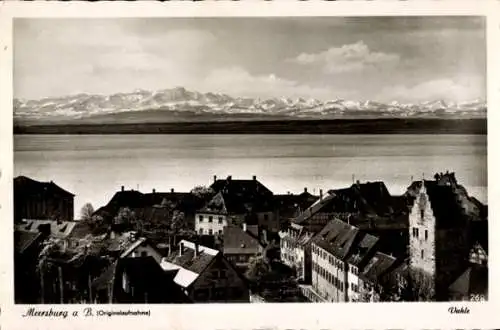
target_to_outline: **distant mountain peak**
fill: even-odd
[[[292,98],[286,96],[269,98],[234,97],[218,92],[203,93],[189,90],[181,86],[172,88],[153,91],[137,89],[131,92],[124,92],[107,95],[82,93],[60,97],[53,97],[36,100],[14,99],[14,119],[16,123],[37,123],[68,122],[75,121],[82,122],[90,120],[98,121],[102,116],[113,117],[118,121],[133,116],[137,122],[141,122],[141,116],[152,111],[162,120],[195,120],[199,118],[206,120],[213,116],[218,118],[244,115],[246,119],[281,118],[295,119],[374,118],[387,117],[398,118],[486,118],[486,101],[479,99],[455,103],[442,100],[435,100],[418,103],[401,103],[395,100],[387,103],[370,100],[359,101],[336,98],[325,101],[309,98],[298,97]]]

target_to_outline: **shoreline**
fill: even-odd
[[[347,134],[410,134],[414,135],[429,134],[441,135],[446,134],[461,135],[487,135],[487,119],[391,119],[344,119],[322,120],[264,121],[236,121],[144,123],[94,124],[54,124],[25,126],[14,124],[13,133],[17,135],[47,134],[70,135],[92,134],[99,135],[126,134],[188,134],[192,135],[203,134],[243,134],[247,135],[262,134]]]

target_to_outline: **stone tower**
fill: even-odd
[[[461,201],[464,198],[454,185],[440,176],[435,181],[425,180],[412,183],[414,200],[409,217],[409,245],[410,265],[413,269],[421,271],[427,275],[438,300],[446,300],[449,284],[466,268],[469,249],[467,235],[468,229],[468,217]]]

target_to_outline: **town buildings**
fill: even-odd
[[[249,302],[250,294],[259,301],[303,301],[330,302],[444,300],[479,300],[488,298],[488,230],[487,207],[468,195],[464,187],[458,184],[453,173],[437,174],[433,180],[412,181],[405,194],[391,197],[383,182],[355,183],[347,188],[333,190],[314,196],[308,193],[275,195],[254,177],[250,180],[216,179],[209,188],[197,187],[188,193],[166,192],[143,193],[123,188],[115,194],[108,204],[98,209],[91,218],[83,221],[66,221],[60,218],[23,218],[15,223],[15,285],[16,303],[146,303]],[[19,182],[33,182],[27,178]]]
[[[72,221],[74,218],[74,195],[59,186],[53,182],[40,182],[24,176],[19,176],[14,179],[14,222],[18,223],[25,219],[39,219],[44,220],[49,219],[63,221]]]

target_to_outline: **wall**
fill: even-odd
[[[348,301],[348,293],[346,289],[347,284],[347,273],[345,267],[345,262],[341,261],[331,254],[313,243],[312,246],[312,285],[314,290],[321,296],[329,301],[338,302],[343,302]]]
[[[223,228],[228,225],[228,223],[226,215],[212,214],[197,213],[195,217],[195,227],[196,233],[200,234],[200,229],[204,229],[202,234],[207,235],[209,234],[209,230],[212,230],[212,235],[220,234],[222,235]],[[208,222],[210,217],[212,217],[212,222]],[[219,218],[222,218],[221,222],[220,223]],[[200,221],[200,217],[204,218]]]
[[[261,212],[257,213],[257,219],[259,227],[262,228],[266,229],[273,232],[278,232],[280,228],[279,227],[279,221],[273,211],[268,211],[270,212]]]
[[[359,274],[359,268],[348,264],[347,281],[348,285],[348,289],[347,294],[349,298],[349,301],[358,301],[359,299],[359,290],[360,282],[359,278],[357,274]]]

